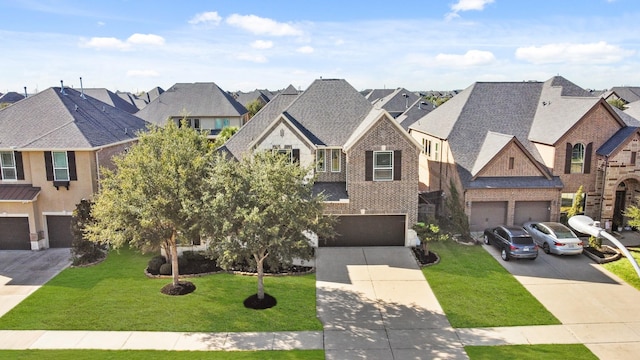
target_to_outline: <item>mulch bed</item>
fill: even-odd
[[[426,254],[424,252],[421,248],[415,247],[413,248],[412,248],[414,255],[416,259],[421,266],[427,266],[431,265],[436,264],[439,262],[439,258],[436,253],[434,253],[430,251]]]
[[[185,295],[191,293],[195,291],[196,287],[193,283],[186,281],[182,282],[178,282],[178,284],[174,286],[173,283],[168,284],[164,286],[161,290],[162,293],[168,295]]]
[[[276,299],[265,292],[264,299],[259,299],[257,294],[252,295],[243,301],[244,306],[251,309],[260,310],[266,309],[274,307],[277,303]]]
[[[600,250],[593,247],[589,246],[583,248],[583,254],[596,262],[600,264],[611,262],[617,260],[621,258],[621,254],[619,252],[608,246],[602,246]]]

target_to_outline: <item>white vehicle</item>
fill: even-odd
[[[525,230],[531,235],[535,243],[539,245],[543,250],[547,254],[551,253],[559,255],[574,255],[581,254],[583,250],[583,242],[577,237],[573,231],[563,224],[552,222],[528,222],[524,224]]]

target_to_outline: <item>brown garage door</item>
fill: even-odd
[[[507,202],[499,202],[472,202],[471,208],[470,227],[470,231],[482,231],[487,228],[494,227],[498,225],[505,224],[507,212]]]
[[[529,221],[550,221],[550,201],[519,201],[515,203],[514,224],[521,225]]]
[[[373,246],[404,246],[405,238],[405,229],[406,215],[347,215],[338,217],[338,221],[335,226],[335,230],[338,235],[332,239],[319,239],[319,246],[324,247]]]
[[[70,229],[72,217],[70,216],[47,216],[47,223],[49,239],[49,248],[64,248],[71,247],[72,240],[71,227]]]
[[[28,218],[24,217],[0,217],[0,250],[29,250],[31,249]]]

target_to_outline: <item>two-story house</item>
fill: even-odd
[[[333,239],[319,239],[318,246],[406,245],[408,230],[417,220],[418,192],[418,158],[420,147],[388,112],[376,107],[344,80],[338,79],[320,79],[315,81],[301,94],[291,86],[276,96],[267,104],[242,128],[232,137],[222,149],[238,159],[257,151],[275,151],[290,155],[291,159],[311,168],[316,176],[315,191],[326,196],[325,213],[339,216],[336,232],[340,235]]]
[[[581,88],[562,77],[556,76],[545,82],[477,82],[412,125],[409,132],[423,146],[420,158],[420,188],[426,192],[441,192],[443,199],[450,194],[450,184],[455,185],[462,198],[465,211],[469,218],[472,232],[499,224],[521,224],[529,220],[558,221],[565,210],[571,206],[580,185],[586,195],[581,201],[585,214],[603,222],[608,219],[623,223],[621,216],[624,206],[631,203],[638,181],[631,160],[636,149],[638,121],[611,106],[599,96]],[[623,167],[626,176],[618,176]]]
[[[136,138],[136,132],[146,130],[146,123],[132,114],[109,105],[75,90],[67,88],[50,88],[0,110],[0,249],[29,249],[36,250],[52,247],[70,247],[72,238],[70,228],[72,211],[81,200],[90,198],[98,189],[101,166],[112,167],[111,158],[129,147]]]
[[[233,98],[230,94],[218,87],[215,83],[209,82],[196,83],[177,83],[161,94],[145,107],[135,114],[146,121],[163,127],[169,120],[180,124],[181,120],[186,118],[189,127],[208,131],[211,138],[215,138],[224,127],[242,127],[248,120],[248,112],[245,107]]]

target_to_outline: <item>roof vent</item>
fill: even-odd
[[[78,106],[76,103],[74,111],[75,109],[76,113],[78,110]]]
[[[80,79],[81,90],[81,94],[80,97],[84,99],[86,99],[86,98],[84,94],[82,79],[82,77],[78,78]]]
[[[27,88],[25,85],[24,90],[25,98],[27,98],[28,97]]]
[[[106,109],[104,105],[102,107],[102,112],[106,112]]]
[[[61,88],[60,93],[64,95],[67,95],[64,89],[64,87],[63,80],[60,80],[61,86]]]

